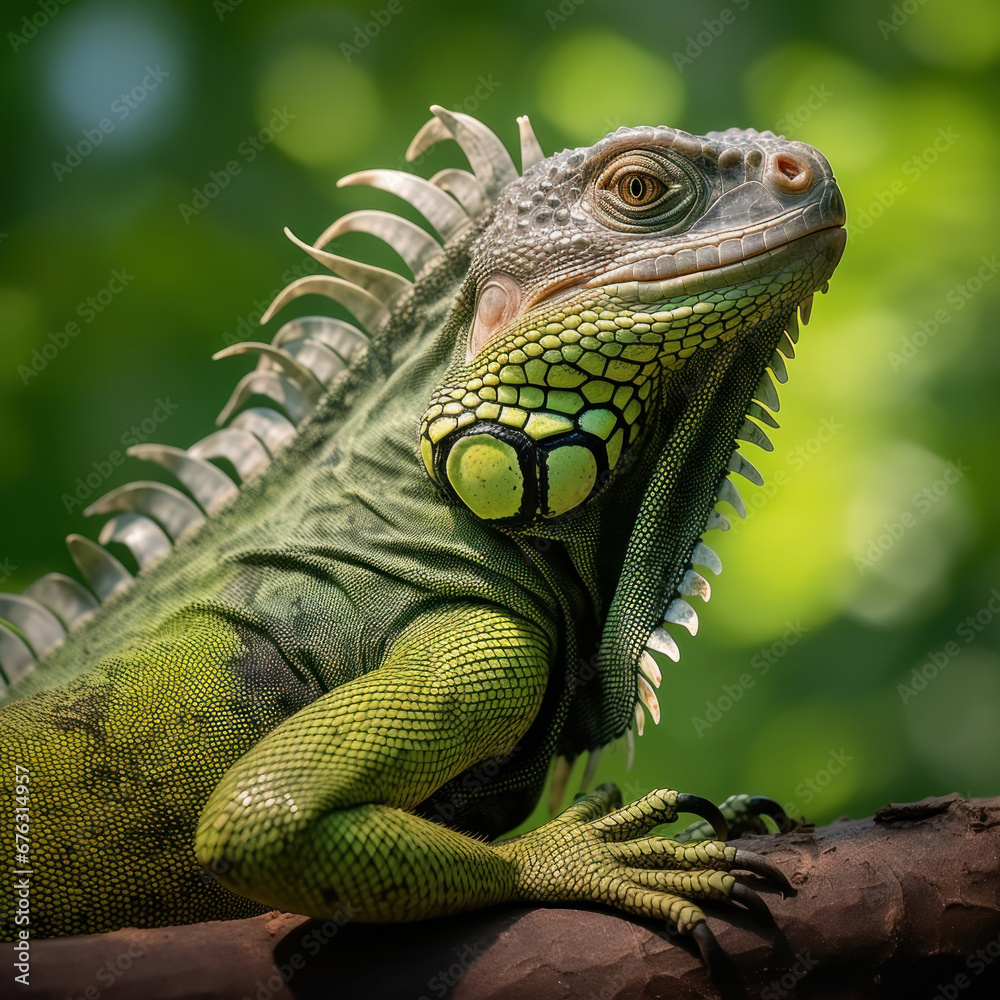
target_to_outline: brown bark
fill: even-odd
[[[638,921],[604,910],[502,907],[405,926],[340,925],[281,913],[245,920],[31,942],[31,987],[16,994],[54,1000],[124,1000],[320,998],[503,1000],[518,998],[714,998],[719,995],[691,944],[667,934],[662,924]],[[885,807],[868,820],[842,821],[816,831],[747,839],[740,843],[775,862],[799,890],[791,899],[761,888],[779,929],[762,928],[739,906],[712,906],[708,919],[722,947],[734,959],[750,997],[850,998],[895,997],[953,1000],[1000,996],[1000,799],[964,800],[956,795]]]

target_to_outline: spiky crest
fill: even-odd
[[[332,223],[311,246],[285,230],[288,237],[337,276],[310,275],[291,283],[279,294],[261,319],[263,324],[288,303],[305,294],[321,293],[347,307],[361,326],[326,316],[301,316],[282,325],[269,343],[243,342],[215,353],[217,359],[248,353],[260,356],[256,368],[240,379],[217,419],[221,427],[185,450],[151,442],[128,449],[129,456],[157,463],[174,474],[183,489],[143,480],[118,487],[91,504],[84,514],[112,514],[99,532],[99,543],[73,533],[66,544],[87,586],[61,574],[46,574],[18,595],[0,594],[0,694],[30,672],[41,658],[92,615],[99,605],[128,586],[134,576],[104,546],[115,542],[130,550],[142,574],[167,556],[175,543],[233,500],[243,484],[257,478],[292,441],[331,384],[365,354],[372,337],[386,324],[393,308],[414,286],[409,277],[326,252],[323,247],[344,232],[363,232],[378,237],[397,252],[416,279],[444,259],[443,244],[412,222],[386,211],[364,210],[349,213]],[[439,141],[453,138],[467,155],[472,172],[446,168],[427,180],[402,171],[366,170],[340,179],[341,186],[362,184],[396,193],[424,215],[445,242],[460,236],[490,209],[498,192],[518,174],[501,140],[486,126],[467,115],[433,106],[433,117],[420,129],[406,153],[411,160]],[[524,168],[542,157],[526,116],[519,120]],[[253,395],[271,398],[275,407],[244,407]],[[236,481],[219,464],[220,460],[233,466]]]

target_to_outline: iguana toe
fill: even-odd
[[[677,797],[676,806],[678,812],[700,816],[702,820],[712,828],[715,835],[714,839],[724,841],[729,839],[729,825],[723,812],[711,802],[703,797],[686,794],[682,794]]]
[[[731,886],[729,894],[730,898],[741,904],[763,923],[771,926],[775,925],[774,917],[764,901],[753,889],[737,881]]]

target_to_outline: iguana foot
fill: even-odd
[[[762,817],[767,816],[774,821],[779,833],[787,832],[795,825],[783,808],[774,800],[761,796],[731,795],[718,808],[728,824],[728,836],[721,838],[728,840],[735,839],[748,834],[766,834],[771,832]],[[696,841],[717,839],[718,833],[708,816],[674,835],[674,839],[680,843],[691,843]]]
[[[520,899],[541,902],[590,901],[604,903],[637,916],[665,920],[680,933],[691,933],[709,965],[717,949],[700,904],[706,900],[734,900],[768,923],[774,924],[768,909],[756,892],[729,873],[734,870],[754,873],[789,894],[793,890],[783,875],[764,858],[714,839],[686,843],[649,833],[657,826],[675,821],[681,811],[703,816],[715,827],[717,837],[726,838],[728,825],[719,810],[707,800],[665,789],[656,790],[623,808],[620,792],[614,784],[605,784],[576,801],[556,818],[534,831],[495,845],[495,849],[513,865]]]

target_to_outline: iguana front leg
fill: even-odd
[[[608,816],[617,791],[607,785],[533,833],[491,845],[417,816],[411,810],[447,781],[484,759],[507,752],[526,732],[541,705],[551,663],[547,639],[537,627],[497,609],[458,607],[423,616],[398,639],[382,667],[336,688],[282,723],[231,768],[210,798],[197,829],[198,860],[231,889],[273,906],[318,917],[347,914],[361,922],[395,922],[439,916],[504,901],[582,900],[604,902],[637,915],[665,917],[686,931],[704,919],[694,900],[734,895],[729,867],[755,868],[733,848],[714,841],[685,847],[645,833],[676,815],[676,793],[656,793]]]
[[[528,729],[542,702],[550,663],[549,642],[537,627],[493,608],[462,606],[423,615],[397,639],[380,668],[342,684],[279,725],[233,766],[209,799],[197,828],[196,851],[199,861],[231,889],[274,907],[319,917],[346,913],[361,922],[391,922],[427,918],[513,898],[516,889],[514,868],[489,845],[418,816],[411,811],[441,785],[478,762],[507,751]]]

